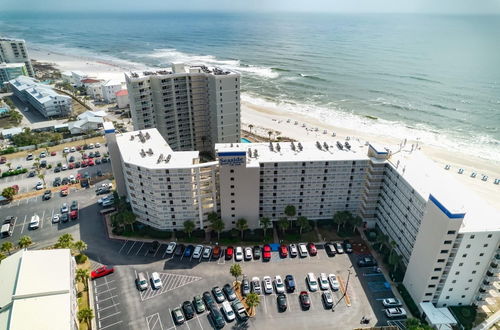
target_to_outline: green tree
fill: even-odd
[[[280,218],[278,222],[278,226],[282,231],[283,235],[287,229],[288,229],[290,225],[287,218],[283,217],[281,218]]]
[[[81,255],[82,253],[82,252],[88,248],[87,244],[84,241],[80,240],[78,241],[77,241],[73,244],[73,248],[74,248],[78,250]]]
[[[74,239],[72,235],[68,233],[67,233],[65,234],[64,234],[59,237],[57,242],[54,247],[59,249],[63,249],[67,248],[68,249],[72,248]]]
[[[376,244],[380,245],[379,246],[379,252],[383,251],[382,250],[382,247],[388,243],[389,241],[389,237],[386,235],[380,232],[377,236],[375,245]]]
[[[7,252],[10,256],[11,252],[10,252],[14,247],[12,243],[7,241],[3,243],[0,249],[3,252]]]
[[[80,268],[79,267],[76,271],[76,277],[75,275],[76,281],[81,281],[84,285],[84,290],[87,291],[88,289],[88,280],[90,276],[89,271],[88,269]]]
[[[0,253],[0,263],[1,261],[1,260],[5,259],[7,256],[2,253]]]
[[[348,223],[352,216],[350,212],[348,211],[338,211],[334,214],[333,219],[334,224],[337,224],[337,233],[340,229],[341,224],[343,226],[347,223]]]
[[[212,230],[214,230],[217,234],[218,236],[218,240],[220,240],[220,233],[224,230],[225,226],[224,220],[223,222],[218,216],[211,224],[210,226]]]
[[[296,214],[296,209],[294,205],[287,205],[284,210],[284,212],[288,219],[289,220],[291,221],[292,219]]]
[[[309,230],[311,226],[310,225],[308,218],[304,216],[299,216],[297,219],[297,223],[300,229],[299,232],[301,236],[302,234],[302,232],[305,228],[305,230]]]
[[[39,174],[38,177],[40,179],[43,181],[44,187],[46,186],[45,177],[45,175],[43,174]]]
[[[239,277],[242,275],[242,269],[240,264],[236,264],[231,265],[230,270],[230,274],[235,278],[235,282],[237,282]]]
[[[186,232],[190,238],[192,233],[194,230],[196,225],[195,225],[194,221],[190,220],[185,220],[183,224],[184,228],[184,232]]]
[[[253,292],[250,292],[246,297],[245,301],[250,309],[252,315],[255,311],[255,309],[260,303],[260,296],[257,294]]]
[[[12,171],[12,163],[8,162],[7,161],[6,165],[10,171],[11,169]]]
[[[121,211],[117,213],[112,216],[112,222],[113,226],[118,226],[122,227],[128,225],[130,225],[131,231],[133,231],[133,224],[134,224],[136,220],[136,216],[132,211],[128,210],[125,206],[121,205],[119,208]]]
[[[79,322],[84,322],[86,323],[88,328],[90,329],[90,323],[91,321],[94,317],[94,313],[92,309],[90,308],[83,308],[78,311],[77,315]]]
[[[244,232],[247,228],[248,230],[248,224],[246,219],[242,218],[241,218],[237,220],[236,225],[236,229],[240,231],[241,235],[241,239],[243,239]]]
[[[4,188],[1,195],[10,201],[12,201],[16,193],[16,190],[12,187],[6,187],[8,188]]]
[[[391,240],[390,243],[390,252],[389,257],[391,257],[395,249],[398,245],[397,244],[394,240]]]
[[[356,228],[362,224],[363,222],[362,218],[359,216],[352,216],[350,220],[350,225],[352,225],[353,229],[353,233],[355,232]]]
[[[18,243],[18,245],[21,249],[26,248],[34,243],[33,242],[31,238],[31,237],[25,235],[21,237]]]
[[[271,225],[271,221],[270,219],[266,217],[262,217],[260,220],[260,224],[264,231],[264,236],[266,236],[267,230]]]
[[[219,217],[217,213],[216,212],[212,212],[207,215],[207,217],[209,222],[212,223],[218,219]]]
[[[249,129],[251,135],[252,134],[252,130],[254,127],[254,125],[250,124],[248,125]]]
[[[271,137],[273,133],[273,131],[268,131],[269,140],[271,143]]]

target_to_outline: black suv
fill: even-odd
[[[52,194],[51,190],[46,190],[43,195],[42,198],[42,200],[47,200],[51,199]]]
[[[73,200],[71,204],[70,209],[72,211],[77,211],[78,209],[78,201],[74,200]]]
[[[253,258],[257,260],[260,259],[261,255],[261,250],[260,246],[254,246],[253,249]]]
[[[292,275],[286,275],[285,278],[284,282],[285,282],[286,289],[288,293],[291,293],[295,291],[295,284],[294,279]]]

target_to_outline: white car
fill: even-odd
[[[52,223],[58,223],[60,220],[60,215],[57,213],[53,215],[52,219]]]
[[[340,287],[340,285],[337,279],[335,274],[329,274],[328,279],[330,283],[330,285],[333,291],[338,291]]]
[[[308,255],[308,253],[307,248],[305,243],[299,243],[298,248],[299,254],[301,258],[307,257]]]
[[[285,288],[284,283],[280,275],[276,275],[274,279],[274,283],[275,289],[277,294],[283,293],[285,292]]]
[[[69,177],[68,177],[71,183],[76,183],[76,180],[74,175],[69,175]]]
[[[399,307],[394,307],[396,308],[387,308],[385,311],[386,316],[390,318],[394,318],[399,317],[397,318],[402,318],[406,317],[406,312],[403,308]]]
[[[394,298],[387,298],[382,300],[382,303],[384,307],[398,307],[402,306],[402,304],[398,299]]]
[[[68,167],[66,164],[63,164],[61,168],[61,170],[65,171],[66,169],[67,171]]]
[[[329,281],[325,273],[320,273],[320,276],[318,278],[319,285],[321,290],[328,290],[329,288]]]
[[[100,148],[101,144],[100,146],[100,143],[96,143],[95,146],[95,148]]]
[[[61,207],[61,213],[67,213],[69,212],[69,208],[67,203],[63,203]]]
[[[70,150],[70,152],[75,152],[76,150],[76,148],[75,147],[71,147]]]
[[[173,254],[173,251],[174,253],[176,247],[176,243],[174,242],[170,242],[167,247],[166,252],[166,254]]]
[[[104,197],[98,199],[98,204],[102,204],[101,205],[105,202],[110,202],[114,203],[114,196],[112,195],[108,195]]]
[[[251,247],[246,247],[244,251],[244,259],[247,260],[247,261],[252,259],[253,258],[253,254],[252,249]]]
[[[273,293],[273,287],[272,283],[271,278],[270,276],[264,276],[263,281],[264,292],[267,294],[269,294]]]
[[[203,252],[203,256],[202,254],[203,259],[209,259],[211,255],[212,249],[211,247],[207,246],[205,248],[204,246]]]
[[[41,158],[45,158],[46,156],[46,152],[41,152],[39,156]]]
[[[257,294],[261,294],[261,288],[260,281],[259,277],[253,277],[251,283],[251,290],[252,292]]]
[[[318,290],[318,283],[316,278],[314,274],[315,273],[308,273],[306,277],[306,280],[308,284],[310,292],[314,292]]]
[[[244,256],[243,255],[243,251],[242,247],[236,247],[235,250],[235,261],[242,261]]]
[[[194,250],[192,257],[192,258],[196,259],[200,259],[201,255],[202,255],[203,247],[202,245],[197,245]]]
[[[88,145],[88,149],[94,149],[94,145],[95,144],[91,143]]]
[[[298,249],[296,244],[290,244],[289,249],[289,251],[290,255],[294,257],[298,255]]]
[[[63,153],[69,153],[70,151],[71,150],[67,147],[66,146],[63,150]]]
[[[40,219],[38,215],[36,214],[32,216],[29,225],[29,229],[38,229],[40,224]]]
[[[162,287],[162,282],[160,277],[158,273],[157,272],[153,272],[151,275],[151,282],[154,289],[158,289]]]
[[[38,182],[35,187],[36,190],[40,190],[44,189],[44,186],[42,182]]]
[[[104,207],[112,206],[114,204],[114,200],[108,199],[103,201],[102,202],[101,206]]]

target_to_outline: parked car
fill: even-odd
[[[173,254],[175,250],[177,244],[175,243],[177,242],[171,242],[167,245],[166,254]]]
[[[406,312],[404,308],[399,307],[395,307],[393,308],[389,308],[385,309],[385,313],[387,317],[392,318],[405,318],[406,316]]]
[[[153,288],[156,289],[160,289],[162,286],[162,281],[158,273],[159,272],[153,272],[151,275],[151,283]]]
[[[78,201],[74,200],[71,203],[70,209],[73,210],[77,210],[79,209],[78,205]]]
[[[185,321],[185,319],[180,307],[176,307],[176,308],[172,310],[172,317],[174,321],[177,325],[180,325],[184,323]]]
[[[39,181],[39,183],[38,181],[35,187],[36,190],[40,190],[44,189],[44,185],[43,183]]]
[[[301,291],[299,295],[299,299],[301,304],[301,307],[306,310],[307,310],[310,308],[311,302],[309,295],[307,291]]]
[[[112,267],[106,266],[104,265],[91,272],[91,278],[92,280],[114,273],[114,268]]]
[[[244,275],[242,280],[241,287],[241,293],[243,296],[247,296],[250,292],[250,283],[247,276],[245,275]]]
[[[0,164],[3,164],[7,162],[7,161],[6,157],[2,156],[1,158],[0,156]]]
[[[205,246],[203,250],[203,254],[202,255],[203,259],[210,259],[211,254],[212,250],[212,248],[208,246]]]
[[[239,321],[244,322],[248,320],[249,316],[242,302],[237,299],[232,303],[232,307]]]
[[[336,255],[336,251],[334,246],[333,243],[329,242],[325,244],[325,250],[328,256],[332,257]]]
[[[61,213],[67,213],[69,212],[69,208],[67,203],[63,203],[61,207]]]
[[[307,257],[308,254],[306,244],[304,243],[299,243],[298,248],[299,254],[301,258]]]
[[[67,213],[62,213],[60,217],[61,222],[65,223],[69,221],[69,214]]]
[[[202,255],[203,247],[202,245],[197,245],[194,250],[193,254],[193,258],[196,259],[200,259],[201,255]]]
[[[212,288],[212,293],[214,296],[217,303],[221,303],[226,300],[226,299],[221,289],[217,286],[216,286]]]
[[[42,200],[47,200],[51,199],[52,194],[51,190],[46,190],[43,195],[42,198]]]
[[[212,306],[209,306],[210,313],[210,317],[212,320],[213,324],[216,329],[220,329],[224,327],[225,326],[225,322],[223,317],[219,310],[214,305],[210,305]]]
[[[232,322],[236,317],[231,305],[228,301],[224,301],[222,304],[221,310],[226,319],[227,322]]]
[[[260,246],[254,246],[253,249],[253,258],[256,260],[260,259],[261,255],[261,250]]]
[[[333,291],[338,291],[340,287],[340,285],[337,279],[335,274],[329,274],[328,276],[328,280]]]
[[[57,213],[55,213],[52,218],[52,223],[59,223],[60,219],[60,215]]]
[[[273,287],[272,283],[271,278],[270,276],[264,276],[263,279],[263,283],[264,293],[268,294],[272,294],[273,292]]]
[[[318,278],[319,285],[321,290],[328,290],[329,288],[330,287],[328,278],[326,274],[324,273],[320,273],[320,275]]]
[[[295,287],[296,287],[293,275],[287,275],[286,274],[284,283],[285,283],[286,290],[288,293],[292,293],[295,291]]]
[[[306,280],[310,291],[313,292],[317,291],[318,289],[318,283],[316,278],[314,274],[315,273],[308,273],[306,277]]]
[[[144,273],[143,272],[139,272],[137,275],[136,282],[136,286],[137,286],[139,290],[143,291],[147,289],[148,287],[148,282]]]
[[[188,319],[188,320],[193,318],[195,313],[194,307],[190,301],[184,301],[182,305],[182,309],[184,313],[186,319]]]
[[[216,245],[217,246],[213,247],[212,252],[212,258],[217,259],[219,259],[221,255],[222,251],[222,248],[220,246]]]
[[[251,247],[246,247],[244,250],[244,257],[245,261],[251,260],[253,256],[252,249]]]
[[[298,249],[296,244],[291,244],[290,243],[289,248],[290,257],[296,257],[298,254]]]
[[[184,257],[191,257],[192,253],[193,253],[194,247],[193,245],[188,245],[185,250],[184,253]]]
[[[261,288],[260,281],[259,277],[253,277],[251,283],[251,288],[253,293],[261,294],[262,293]]]
[[[336,242],[334,243],[336,251],[339,254],[343,254],[344,252],[342,245],[343,244],[338,243],[340,242]]]
[[[34,177],[36,173],[35,171],[30,171],[28,175],[28,177]]]
[[[38,215],[36,214],[34,214],[31,218],[29,225],[29,229],[34,230],[39,228],[40,224],[40,219]]]
[[[57,154],[57,152],[55,151],[53,151],[49,154],[52,156],[56,156]]]
[[[387,298],[382,300],[382,303],[384,307],[398,307],[402,306],[402,302],[395,298]]]
[[[286,311],[287,307],[287,299],[285,294],[281,293],[277,295],[277,301],[278,309],[281,313],[282,312]]]
[[[207,308],[211,306],[211,305],[215,305],[215,301],[210,293],[211,292],[205,291],[202,296],[206,306],[207,306]]]
[[[377,262],[373,256],[363,256],[365,257],[360,257],[357,262],[357,265],[360,267],[370,267],[377,266]]]
[[[27,155],[26,160],[29,161],[34,159],[33,153],[32,155],[31,153]]]
[[[344,240],[343,244],[344,250],[345,252],[349,254],[353,252],[352,245],[348,240]]]
[[[244,256],[243,255],[243,251],[242,247],[239,247],[239,246],[235,248],[235,261],[242,261]]]
[[[223,290],[227,297],[228,301],[232,301],[236,299],[237,298],[235,293],[231,285],[230,284],[226,284],[223,286]]]
[[[281,258],[286,258],[288,255],[288,250],[286,245],[282,244],[283,245],[280,245],[279,249],[279,253]]]
[[[225,259],[228,260],[232,259],[233,257],[234,252],[234,248],[232,246],[228,246],[225,250]]]
[[[262,257],[263,261],[269,261],[271,258],[271,248],[269,244],[267,244],[263,246],[263,250]]]
[[[274,284],[275,290],[277,294],[280,294],[285,292],[285,286],[283,281],[280,275],[276,275],[274,278]]]
[[[193,298],[193,304],[195,309],[197,313],[201,313],[205,312],[206,308],[206,307],[201,297],[201,296],[198,295]]]
[[[180,244],[176,246],[175,251],[175,256],[182,256],[184,252],[185,248],[185,245],[184,244]]]
[[[324,307],[328,309],[333,307],[333,298],[331,292],[327,291],[326,291],[322,293],[322,299],[324,306]]]
[[[317,254],[317,249],[314,243],[308,243],[307,245],[308,251],[311,257],[312,256],[316,256]]]

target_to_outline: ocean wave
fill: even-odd
[[[458,109],[454,107],[450,107],[439,104],[431,104],[431,106],[435,107],[440,109],[447,110],[457,111]]]
[[[402,77],[411,79],[421,81],[434,83],[439,84],[441,84],[441,82],[434,80],[417,76],[411,75],[407,76],[400,76]]]
[[[159,60],[163,65],[172,63],[173,62],[180,62],[188,64],[198,65],[202,64],[207,66],[220,67],[241,73],[246,73],[264,78],[273,79],[279,77],[279,73],[274,71],[272,68],[255,66],[251,65],[243,64],[238,60],[221,60],[212,55],[198,55],[185,53],[173,48],[165,48],[163,49],[155,49],[152,53],[142,54],[134,54],[138,57],[142,57],[145,56]]]
[[[376,121],[365,114],[359,115],[346,111],[334,106],[330,107],[325,107],[317,105],[304,103],[291,103],[280,99],[262,98],[261,96],[248,93],[242,93],[241,97],[242,101],[266,108],[279,110],[289,112],[293,117],[293,113],[309,116],[313,119],[319,120],[327,124],[352,130],[359,131],[378,136],[383,132],[384,136],[402,140],[406,138],[416,139],[428,145],[464,153],[485,159],[497,161],[500,157],[500,141],[487,134],[472,134],[469,132],[462,132],[465,134],[459,134],[455,131],[449,130],[438,131],[430,125],[422,123],[417,123],[413,126],[401,121],[389,120],[378,117]]]
[[[329,81],[325,79],[314,75],[309,75],[300,73],[299,75],[304,78],[318,81],[326,82]]]
[[[270,68],[274,71],[283,72],[289,72],[292,70],[282,68],[274,67]]]

